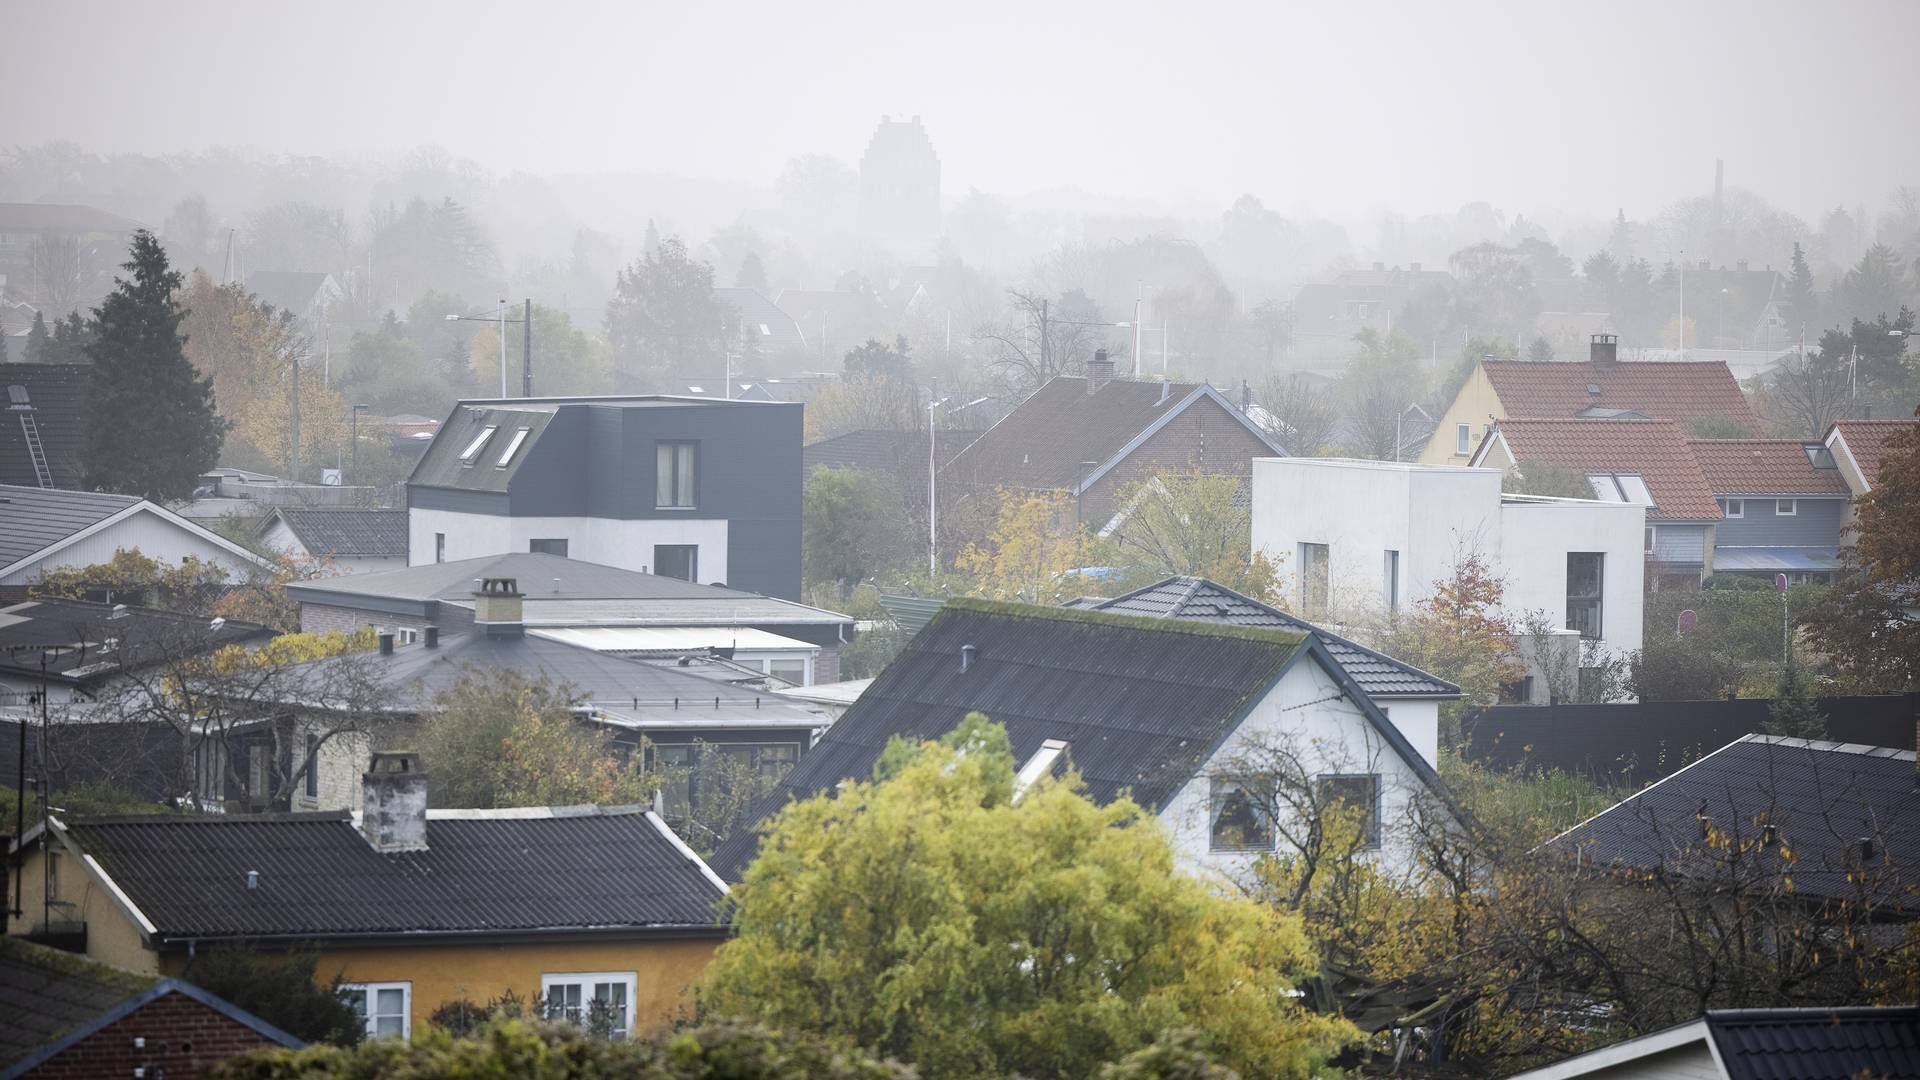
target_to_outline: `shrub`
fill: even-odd
[[[319,954],[305,951],[280,955],[266,955],[243,945],[222,945],[200,951],[187,965],[181,976],[183,980],[239,1005],[277,1027],[307,1042],[352,1046],[361,1040],[365,1024],[353,1006],[341,996],[339,978],[326,985],[317,984],[314,977]]]

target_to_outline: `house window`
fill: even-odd
[[[692,442],[663,442],[657,442],[656,508],[691,508],[696,505],[697,489],[697,444]]]
[[[1729,498],[1720,500],[1721,506],[1726,518],[1744,518],[1744,499]]]
[[[1316,778],[1316,800],[1323,810],[1340,810],[1358,815],[1360,834],[1367,849],[1378,849],[1381,845],[1380,780],[1379,774],[1325,774]]]
[[[409,981],[341,985],[340,994],[354,1009],[361,1019],[366,1037],[396,1037],[404,1040],[410,1038],[410,1007],[411,989]]]
[[[1209,790],[1210,827],[1209,848],[1215,852],[1269,851],[1274,846],[1271,825],[1240,781],[1212,777]]]
[[[697,545],[655,545],[653,551],[653,572],[657,575],[693,582],[697,580]]]
[[[319,791],[319,755],[320,736],[310,733],[306,738],[306,750],[304,770],[304,791],[307,798],[317,798]]]
[[[1644,553],[1651,556],[1656,552],[1657,544],[1657,528],[1653,526],[1646,526],[1644,530]]]
[[[1797,499],[1780,499],[1775,502],[1775,516],[1797,516]]]
[[[1397,612],[1400,605],[1400,551],[1388,549],[1384,553],[1383,584],[1383,595],[1388,613]]]
[[[413,628],[395,628],[394,633],[396,645],[406,645],[413,644],[417,640],[419,631]]]
[[[1570,552],[1567,556],[1566,628],[1576,630],[1585,638],[1598,638],[1603,636],[1603,618],[1604,553],[1588,552]]]
[[[806,685],[806,663],[805,659],[783,660],[776,659],[767,661],[768,674],[795,686]]]
[[[434,533],[434,562],[437,564],[445,562],[446,548],[446,537],[444,533]]]
[[[536,538],[529,541],[529,552],[534,553],[548,554],[564,558],[568,556],[569,543],[567,538]]]
[[[1466,423],[1458,423],[1456,427],[1456,447],[1455,454],[1464,456],[1470,453],[1471,427]]]
[[[548,1019],[577,1025],[612,1038],[622,1038],[631,1033],[631,1003],[634,997],[636,973],[630,972],[547,974],[542,976],[541,990]]]
[[[250,801],[257,802],[265,799],[268,793],[269,779],[269,747],[256,743],[248,747],[248,789],[247,794]]]
[[[497,429],[497,426],[486,426],[478,433],[463,451],[459,457],[463,467],[471,467],[479,457],[485,446]]]
[[[1300,568],[1300,602],[1303,612],[1310,617],[1325,615],[1330,595],[1330,553],[1328,544],[1301,543],[1297,547],[1297,561]]]
[[[530,432],[530,427],[520,427],[515,431],[508,444],[497,460],[496,467],[500,469],[506,469],[514,456],[526,440]]]

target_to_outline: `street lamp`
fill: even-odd
[[[444,317],[447,322],[467,321],[493,323],[497,324],[500,341],[500,397],[504,399],[507,395],[506,356],[507,341],[505,326],[512,324],[526,325],[526,331],[523,338],[523,397],[532,397],[531,346],[531,299],[526,298],[523,318],[516,320],[507,319],[505,313],[507,300],[499,299],[495,318],[449,314]]]

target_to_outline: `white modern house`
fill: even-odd
[[[1641,648],[1646,507],[1637,503],[1505,495],[1499,470],[1346,459],[1278,458],[1255,461],[1252,497],[1252,548],[1275,560],[1295,590],[1297,609],[1307,617],[1337,622],[1356,613],[1392,613],[1427,598],[1465,556],[1476,554],[1504,581],[1504,609],[1517,620],[1536,613],[1555,627],[1597,642],[1610,655],[1620,657]],[[1543,700],[1547,681],[1537,669],[1525,700]]]

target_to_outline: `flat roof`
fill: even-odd
[[[601,652],[681,652],[731,648],[748,651],[800,650],[817,651],[818,645],[750,627],[706,626],[640,626],[620,627],[600,626],[529,629],[528,634]]]

